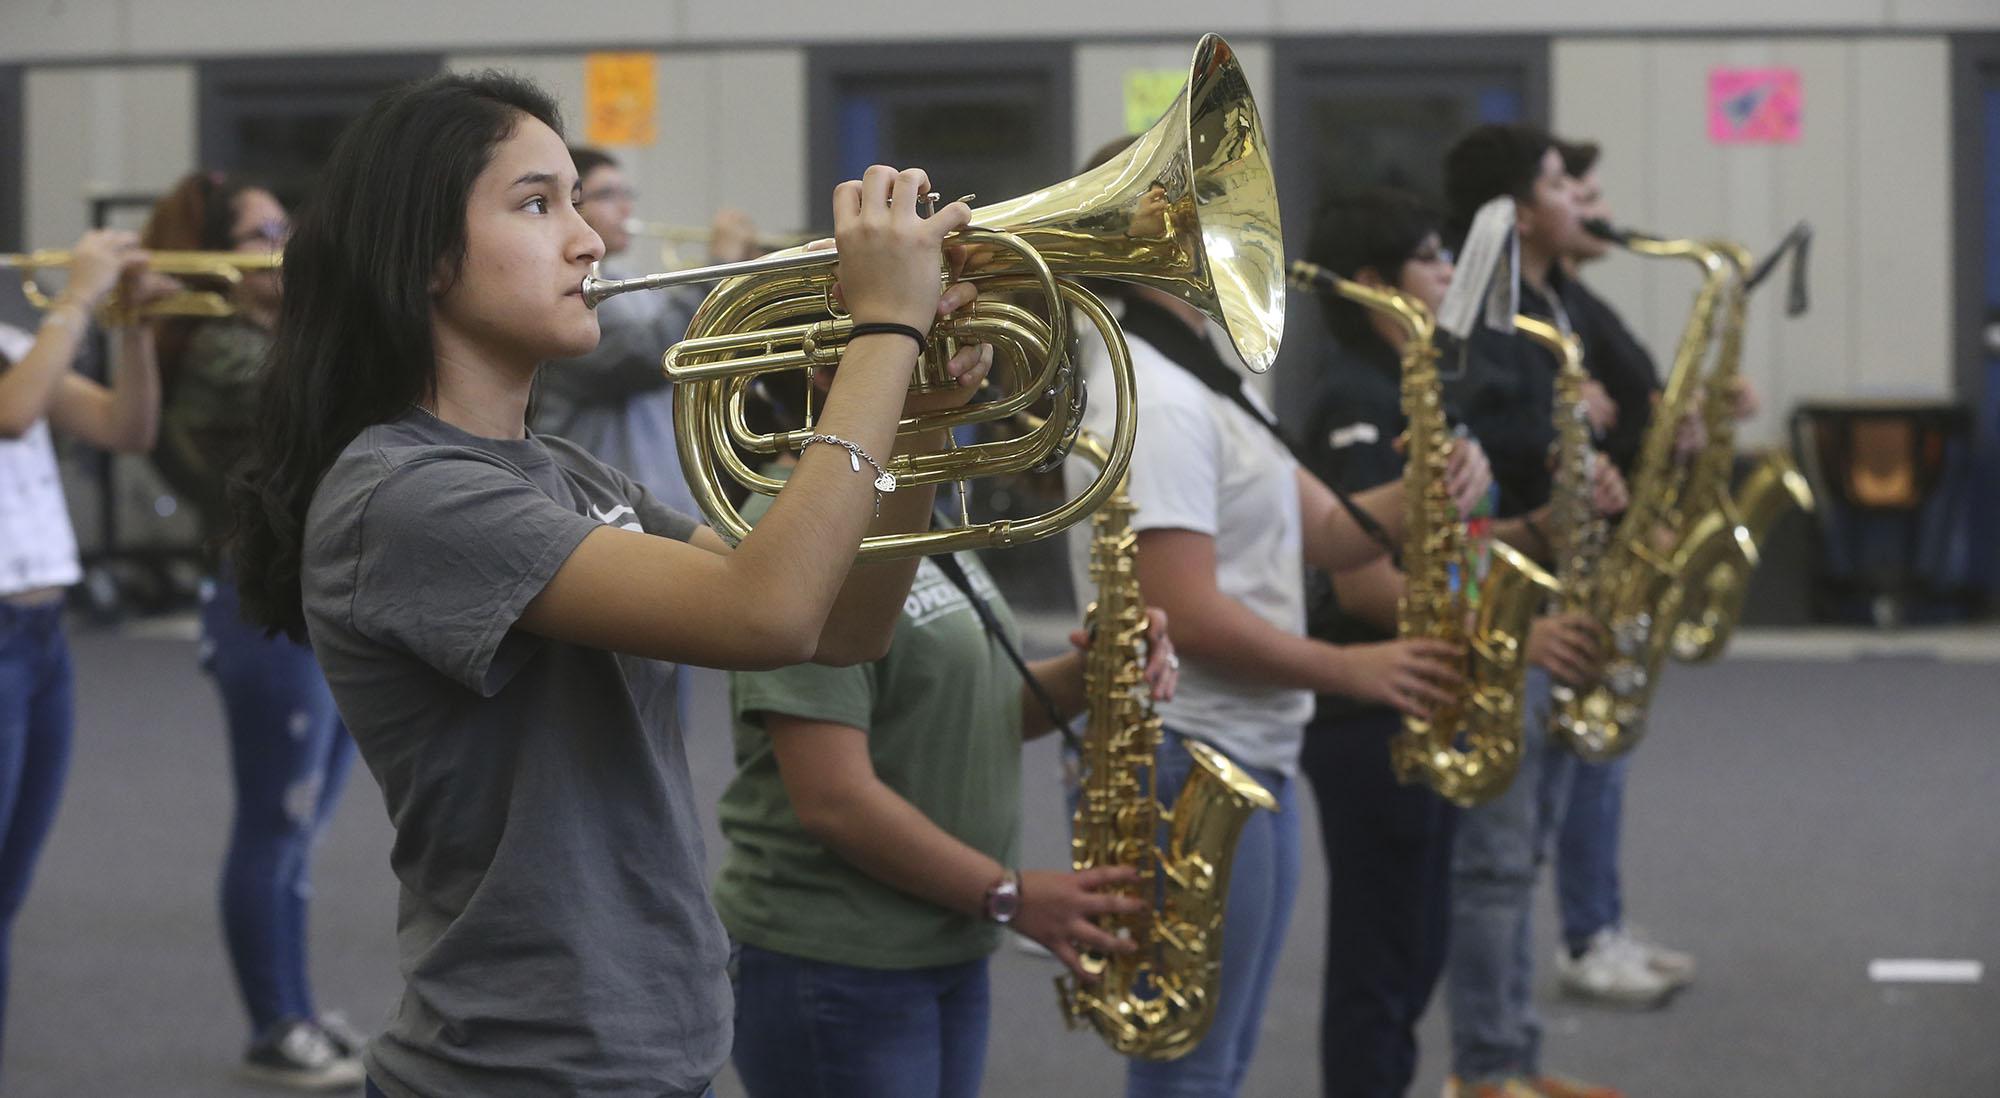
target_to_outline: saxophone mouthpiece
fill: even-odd
[[[1598,218],[1590,218],[1583,221],[1583,228],[1593,236],[1620,245],[1627,245],[1636,237],[1641,235],[1614,225],[1608,221]]]
[[[1288,280],[1293,286],[1309,289],[1331,288],[1334,283],[1333,277],[1320,266],[1307,260],[1293,260],[1288,269]]]

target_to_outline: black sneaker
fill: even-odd
[[[364,1083],[365,1073],[359,1058],[342,1054],[328,1035],[314,1022],[299,1020],[280,1023],[255,1042],[246,1053],[241,1071],[245,1077],[261,1082],[304,1090],[323,1091],[358,1089]]]

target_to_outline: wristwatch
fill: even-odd
[[[1003,874],[1000,880],[986,891],[984,903],[984,912],[987,919],[994,923],[1005,926],[1013,921],[1020,909],[1020,882],[1018,872],[1009,868]]]

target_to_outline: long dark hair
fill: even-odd
[[[260,401],[256,435],[230,493],[237,526],[231,547],[247,619],[303,640],[305,627],[300,576],[307,509],[321,479],[344,447],[366,427],[395,418],[435,391],[436,367],[431,325],[434,282],[440,269],[455,278],[466,248],[466,209],[471,189],[495,150],[527,115],[562,133],[554,100],[529,81],[490,71],[442,75],[388,92],[344,131],[285,249],[285,291]]]
[[[155,203],[141,232],[140,245],[149,250],[231,251],[235,245],[231,233],[236,215],[236,204],[246,191],[268,189],[255,181],[215,170],[189,173]],[[157,358],[164,386],[171,390],[178,377],[195,329],[205,320],[192,317],[171,317],[158,323],[155,338]],[[180,280],[197,289],[225,292],[229,287],[217,280],[184,275]]]

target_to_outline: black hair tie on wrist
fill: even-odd
[[[916,343],[920,356],[927,347],[927,338],[924,332],[913,326],[891,322],[854,323],[849,333],[849,340],[870,334],[894,334],[907,336]]]

